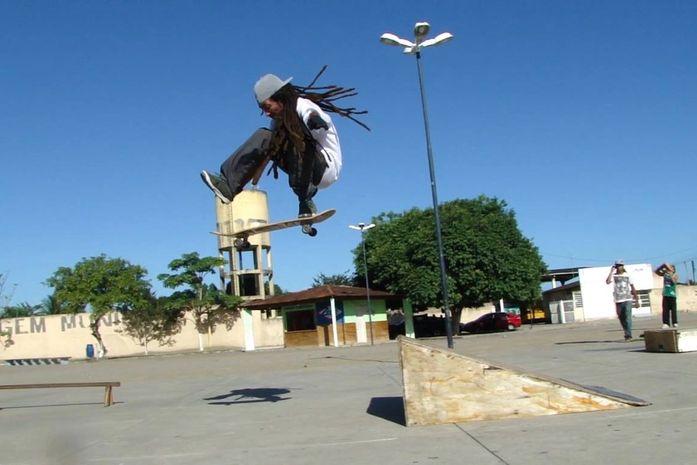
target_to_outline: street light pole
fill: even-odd
[[[358,223],[358,225],[349,225],[349,228],[360,231],[361,233],[364,268],[365,283],[367,300],[370,332],[370,341],[371,345],[374,345],[373,327],[372,318],[372,309],[371,304],[369,283],[365,239],[365,231],[375,227],[375,224],[370,224]]]
[[[419,22],[414,26],[415,41],[414,43],[390,33],[383,34],[380,39],[383,44],[403,46],[405,53],[414,54],[416,58],[417,69],[424,122],[431,187],[435,224],[435,228],[438,250],[443,302],[446,324],[446,332],[448,348],[453,349],[452,317],[448,302],[447,277],[441,227],[434,162],[433,158],[427,105],[421,61],[421,50],[426,47],[443,43],[452,39],[452,34],[445,32],[432,39],[423,40],[430,29],[430,25],[425,22]]]
[[[430,178],[431,184],[432,198],[434,209],[435,225],[437,242],[439,257],[443,302],[446,318],[446,333],[448,348],[453,349],[452,317],[448,302],[447,277],[442,239],[441,225],[434,163],[432,151],[429,122],[427,108],[426,97],[423,82],[423,76],[421,64],[421,53],[417,50],[416,58],[423,114],[425,129]]]

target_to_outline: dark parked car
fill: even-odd
[[[461,332],[465,331],[470,333],[494,331],[514,330],[521,326],[521,319],[519,315],[511,313],[500,312],[491,313],[485,314],[470,322],[460,324],[460,330]]]
[[[436,316],[416,315],[414,318],[414,323],[415,335],[417,338],[424,337],[434,337],[446,335],[445,318]]]

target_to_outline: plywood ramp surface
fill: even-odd
[[[520,370],[496,365],[417,342],[413,339],[399,336],[401,366],[403,378],[405,416],[407,425],[426,425],[558,414],[608,410],[649,404],[641,400],[613,395],[566,381],[524,372]]]

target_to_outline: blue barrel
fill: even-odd
[[[86,355],[88,359],[94,358],[94,345],[92,344],[87,344],[86,347]]]

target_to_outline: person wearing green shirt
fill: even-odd
[[[662,320],[664,329],[678,326],[677,311],[676,284],[679,279],[674,265],[670,263],[664,263],[655,270],[655,273],[663,278]]]

